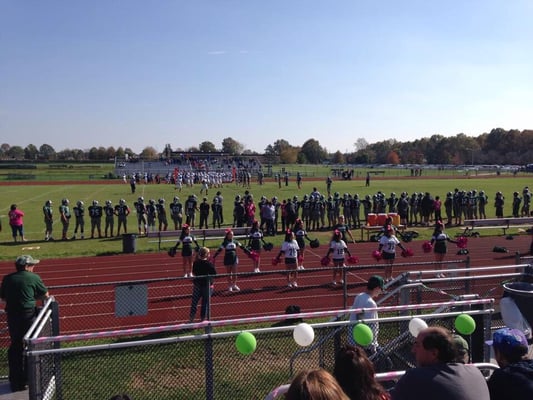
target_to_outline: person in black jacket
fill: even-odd
[[[205,247],[201,247],[197,254],[197,258],[193,264],[193,273],[194,277],[193,282],[193,289],[189,322],[192,323],[195,318],[199,300],[202,299],[202,302],[200,315],[202,321],[209,319],[209,305],[212,292],[212,284],[213,278],[216,274],[215,266],[209,260],[210,250]]]

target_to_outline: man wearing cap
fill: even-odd
[[[35,314],[36,300],[49,297],[48,291],[40,277],[33,272],[33,268],[39,261],[28,255],[22,255],[15,260],[16,272],[6,275],[3,279],[0,288],[0,297],[6,304],[5,310],[7,315],[7,320],[11,343],[8,352],[9,374],[9,379],[12,391],[17,391],[24,390],[27,382],[27,371],[23,353],[23,338],[30,327],[33,321]]]
[[[417,367],[407,370],[391,391],[392,400],[451,400],[490,400],[489,391],[485,379],[476,366],[454,362],[456,355],[456,350],[451,333],[447,329],[440,327],[430,327],[420,330],[413,345],[412,351],[415,357]]]
[[[355,323],[359,320],[374,319],[378,319],[377,305],[374,299],[378,297],[382,293],[384,286],[384,282],[383,277],[376,275],[370,277],[368,281],[367,280],[366,290],[355,297],[352,307],[352,309],[375,309],[373,310],[366,310],[360,313],[356,313],[354,312],[350,314],[350,321]],[[371,328],[373,335],[372,343],[364,349],[370,354],[375,354],[379,346],[378,342],[379,324],[378,322],[365,323]],[[349,341],[354,344],[350,328]]]
[[[488,381],[488,384],[491,400],[509,399],[516,400],[529,400],[533,399],[533,360],[527,359],[528,345],[527,339],[521,330],[508,328],[503,328],[494,332],[493,336],[493,340],[486,343],[493,346],[496,360],[500,368],[493,373]]]

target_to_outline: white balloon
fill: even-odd
[[[311,325],[304,323],[299,323],[294,329],[293,333],[293,337],[296,343],[301,346],[309,346],[313,342],[314,338],[314,331]]]
[[[424,329],[428,327],[427,323],[423,320],[415,317],[415,318],[411,319],[408,326],[410,332],[413,337],[417,337],[420,330]]]

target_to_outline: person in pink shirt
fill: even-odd
[[[9,211],[8,215],[9,219],[9,223],[12,229],[12,235],[15,242],[17,242],[17,234],[20,236],[22,241],[26,241],[24,234],[23,224],[23,220],[24,212],[18,209],[16,204],[12,204]]]

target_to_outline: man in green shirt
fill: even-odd
[[[11,343],[8,352],[9,374],[9,378],[12,391],[17,391],[24,390],[27,383],[27,367],[23,352],[23,337],[31,326],[35,316],[37,300],[47,298],[49,295],[48,291],[40,277],[33,272],[34,267],[39,261],[28,255],[22,255],[15,260],[16,272],[4,276],[0,289],[0,297],[6,304],[5,309],[7,316],[7,320]]]

